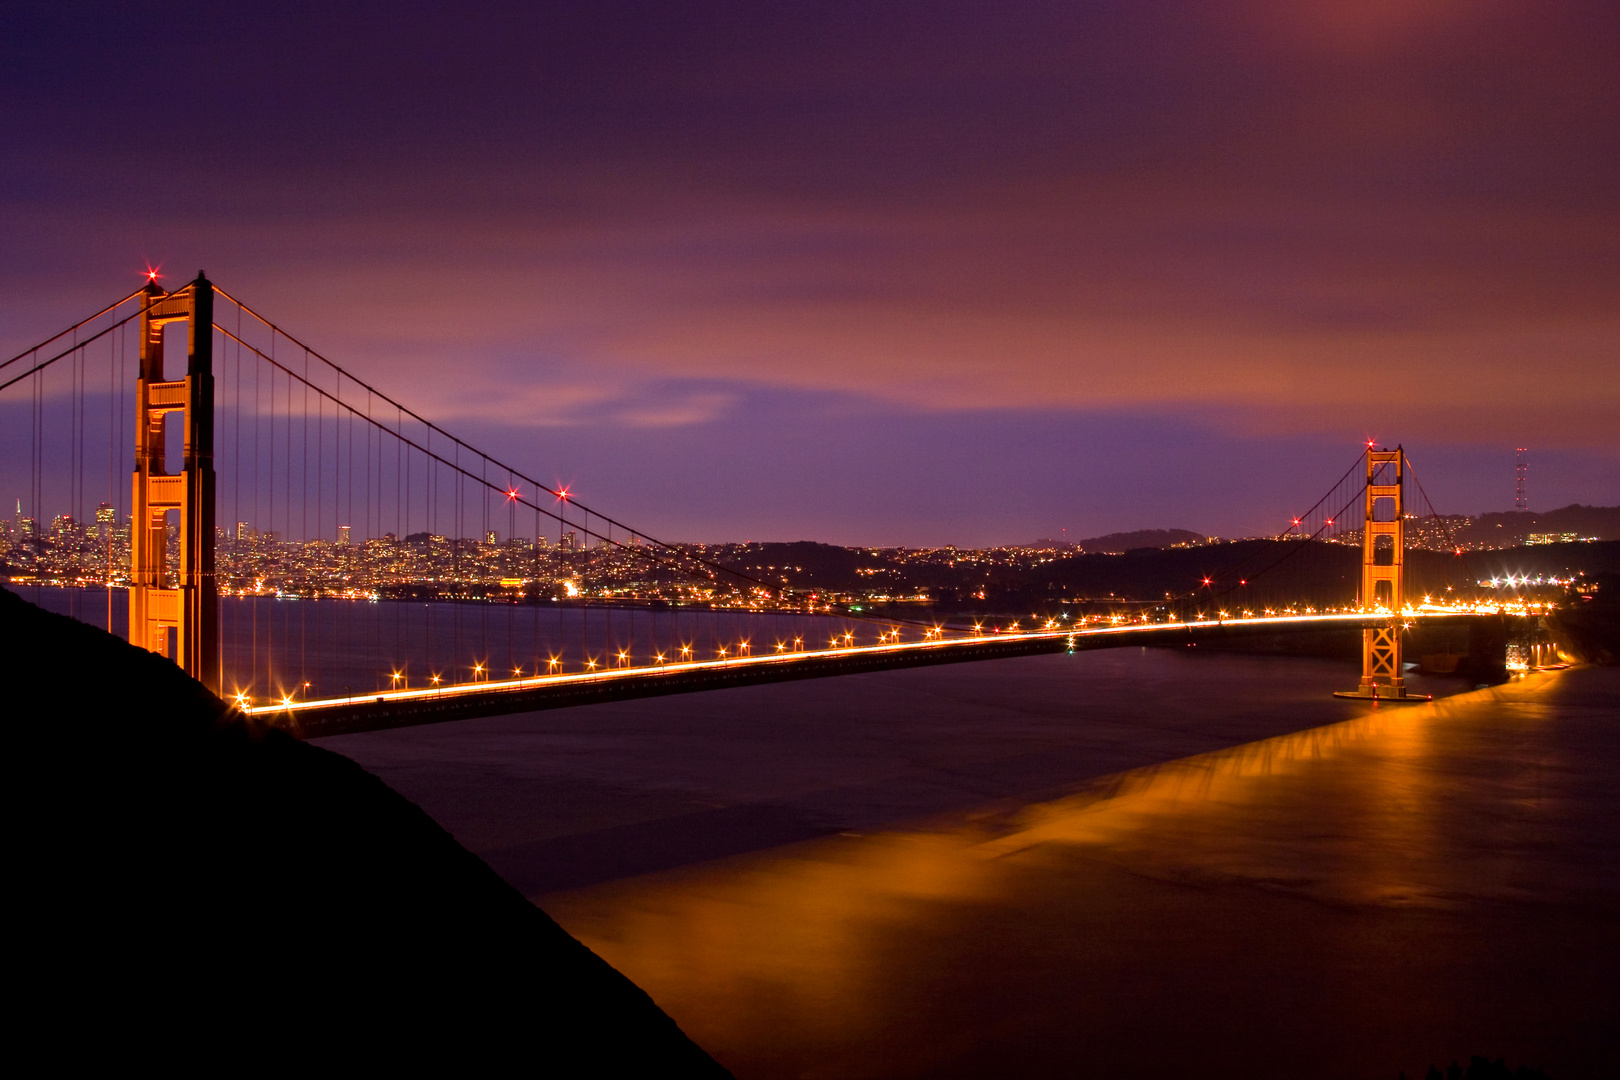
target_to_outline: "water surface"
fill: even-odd
[[[1620,1076],[1620,800],[1615,796],[1617,672],[1583,670],[1451,699],[1434,707],[1396,709],[1129,772],[1063,798],[951,816],[924,827],[832,838],[541,898],[562,924],[639,983],[699,1041],[742,1076],[1105,1076],[1384,1077],[1482,1053],[1542,1065],[1555,1077]]]
[[[1373,709],[1325,696],[1358,674],[1345,663],[1133,649],[991,662],[756,687],[322,740],[363,763],[420,804],[584,941],[648,990],[694,1037],[742,1077],[1073,1076],[1393,1077],[1480,1053],[1545,1066],[1555,1078],[1617,1074],[1620,803],[1613,777],[1620,762],[1620,670],[1579,669],[1478,692],[1437,680],[1421,688],[1455,695],[1428,706]]]

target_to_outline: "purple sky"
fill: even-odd
[[[6,237],[0,348],[6,356],[130,289],[149,259],[176,285],[203,267],[224,287],[423,412],[649,531],[680,538],[979,544],[1147,527],[1186,527],[1231,535],[1274,531],[1336,480],[1365,438],[1404,443],[1442,511],[1511,509],[1514,447],[1531,447],[1531,506],[1620,502],[1620,11],[1614,3],[1350,0],[1144,4],[272,4],[246,15],[242,5],[11,3],[0,16],[0,225]]]

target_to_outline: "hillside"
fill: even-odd
[[[1526,543],[1532,534],[1574,534],[1579,538],[1594,538],[1600,540],[1620,540],[1620,506],[1606,507],[1572,504],[1562,508],[1545,512],[1500,512],[1481,515],[1470,525],[1458,530],[1456,537],[1459,543],[1470,546],[1487,546],[1493,548],[1513,547]]]
[[[242,721],[172,663],[85,624],[47,613],[0,589],[0,631],[14,675],[7,711],[14,830],[22,856],[9,867],[22,944],[14,947],[13,978],[27,989],[20,1029],[78,1063],[160,1059],[170,1071],[251,1072],[277,1061],[299,1068],[479,1072],[511,1068],[563,1075],[727,1076],[643,992],[560,928],[416,807],[346,758]]]
[[[1181,545],[1204,544],[1208,538],[1203,534],[1181,529],[1158,530],[1151,529],[1114,533],[1082,540],[1078,545],[1081,550],[1088,553],[1120,553],[1140,549],[1165,549]]]
[[[709,550],[714,557],[765,581],[831,593],[844,599],[874,604],[927,602],[944,611],[1032,611],[1058,601],[1125,599],[1152,602],[1199,591],[1207,577],[1215,590],[1238,589],[1231,599],[1239,608],[1298,602],[1326,606],[1353,602],[1360,585],[1362,553],[1358,545],[1265,540],[1156,546],[1135,540],[1201,536],[1179,530],[1120,534],[1135,545],[1118,552],[1058,548],[958,549],[866,549],[805,542],[732,545]],[[1471,586],[1491,578],[1587,575],[1620,571],[1620,541],[1544,543],[1458,553],[1417,549],[1408,552],[1408,590],[1415,596]]]
[[[943,568],[936,564],[911,568],[911,588],[927,586],[942,611],[1027,612],[1052,610],[1056,601],[1125,599],[1152,602],[1193,593],[1207,604],[1214,593],[1226,597],[1219,606],[1258,607],[1283,601],[1328,606],[1353,602],[1360,585],[1361,551],[1355,546],[1254,540],[1185,548],[1133,550],[1120,555],[1079,553],[1051,558],[1039,563]],[[1440,593],[1494,577],[1595,575],[1620,571],[1620,542],[1556,544],[1464,553],[1410,551],[1406,564],[1409,595]],[[1213,583],[1207,590],[1201,584],[1206,577]]]

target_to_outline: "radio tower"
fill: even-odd
[[[1520,511],[1528,511],[1526,491],[1527,462],[1526,458],[1527,448],[1521,447],[1517,449],[1516,468],[1516,489],[1515,510]]]

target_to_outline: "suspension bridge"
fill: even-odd
[[[468,443],[318,351],[202,276],[169,292],[152,277],[142,288],[0,364],[0,476],[19,485],[14,518],[0,521],[0,555],[10,584],[172,660],[239,710],[310,736],[643,696],[916,665],[1258,634],[1361,630],[1363,675],[1343,696],[1406,702],[1402,636],[1417,623],[1501,610],[1477,603],[1461,565],[1419,602],[1407,595],[1407,554],[1414,546],[1444,552],[1450,540],[1402,450],[1368,446],[1328,491],[1266,544],[1248,546],[1219,570],[1150,603],[1104,603],[1032,620],[894,618],[795,582],[790,566],[745,567],[704,545],[663,541]],[[1358,574],[1319,572],[1353,548],[1360,551]]]

